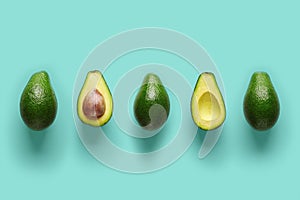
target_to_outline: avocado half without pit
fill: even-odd
[[[212,130],[217,128],[222,125],[225,119],[226,115],[226,111],[223,97],[220,91],[214,75],[213,73],[209,72],[205,72],[200,75],[195,86],[191,101],[191,110],[193,119],[196,125],[200,128],[204,130]]]
[[[107,123],[110,119],[112,115],[113,103],[112,96],[105,80],[103,76],[99,70],[89,71],[86,77],[85,81],[78,98],[77,107],[78,116],[82,122],[89,125],[98,127],[103,125]]]

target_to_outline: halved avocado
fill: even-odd
[[[103,76],[99,70],[89,71],[86,77],[85,81],[78,98],[77,105],[77,109],[78,115],[81,121],[86,124],[97,127],[106,124],[110,119],[112,115],[113,107],[113,102],[111,94],[109,89]]]
[[[219,127],[223,123],[225,119],[226,113],[225,106],[223,98],[216,81],[214,74],[210,72],[205,72],[200,75],[195,86],[191,101],[191,110],[193,119],[196,125],[200,128],[204,130],[212,130]]]

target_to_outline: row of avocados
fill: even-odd
[[[20,113],[23,120],[26,125],[33,130],[42,130],[50,126],[53,122],[57,113],[57,100],[53,89],[51,85],[49,76],[47,72],[42,71],[32,75],[22,93],[20,103]],[[266,130],[272,128],[278,120],[280,109],[279,99],[269,76],[266,72],[255,72],[252,76],[244,100],[244,114],[247,121],[254,129],[261,130]],[[226,117],[226,110],[223,97],[213,73],[209,72],[200,73],[192,95],[190,104],[192,117],[196,125],[203,130],[212,130],[217,128],[222,125]],[[168,94],[159,77],[153,73],[149,73],[145,77],[134,101],[134,115],[140,126],[147,130],[155,130],[160,128],[166,122],[170,112],[170,102]],[[108,86],[101,72],[97,70],[88,72],[88,73],[79,95],[77,103],[77,111],[79,119],[84,123],[96,127],[105,125],[111,118],[113,111],[113,99]]]

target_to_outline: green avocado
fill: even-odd
[[[89,71],[87,75],[84,83],[79,95],[77,103],[77,112],[80,120],[84,123],[93,126],[97,127],[105,125],[110,119],[112,115],[113,109],[113,101],[111,93],[107,84],[101,72],[97,70]]]
[[[57,111],[57,100],[53,89],[50,82],[49,76],[46,71],[42,71],[32,75],[26,86],[23,91],[20,102],[20,110],[21,116],[26,125],[30,128],[34,130],[42,130],[48,127],[52,124],[55,119]]]
[[[222,125],[225,119],[226,115],[226,111],[224,102],[223,97],[220,91],[214,75],[213,73],[209,72],[205,72],[200,74],[196,84],[194,90],[191,101],[191,111],[193,119],[196,125],[200,128],[204,130],[212,130]]]
[[[170,102],[168,94],[159,77],[152,73],[146,75],[134,101],[134,114],[136,119],[140,126],[147,130],[155,130],[160,128],[166,121],[169,115],[170,109]]]
[[[277,121],[280,113],[280,105],[279,101],[278,96],[273,85],[269,76],[266,72],[255,72],[252,76],[246,93],[244,99],[244,103],[243,105],[245,118],[252,127],[257,130],[267,130],[273,127]]]

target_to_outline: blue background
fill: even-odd
[[[300,174],[300,135],[298,130],[299,96],[298,88],[300,31],[299,24],[300,13],[298,1],[253,1],[249,2],[233,1],[185,1],[180,3],[153,0],[145,2],[139,1],[116,1],[102,2],[98,1],[70,2],[54,1],[49,2],[35,1],[9,1],[0,3],[0,70],[0,88],[2,92],[0,100],[0,199],[79,199],[86,198],[109,199],[156,199],[160,198],[179,199],[300,199],[299,182]],[[177,30],[191,37],[203,45],[217,65],[224,81],[227,99],[227,117],[221,138],[212,153],[205,160],[197,160],[197,154],[202,141],[200,135],[181,159],[169,167],[154,173],[139,175],[128,174],[115,171],[101,164],[88,154],[78,138],[75,128],[72,110],[72,92],[76,74],[82,62],[95,46],[109,37],[122,31],[145,26],[157,26]],[[59,109],[55,123],[42,134],[33,134],[23,123],[19,114],[19,101],[21,93],[30,76],[41,69],[46,69],[49,73],[59,101]],[[255,133],[244,120],[242,108],[243,97],[252,73],[258,70],[268,71],[280,96],[281,106],[281,114],[277,125],[268,133]]]

